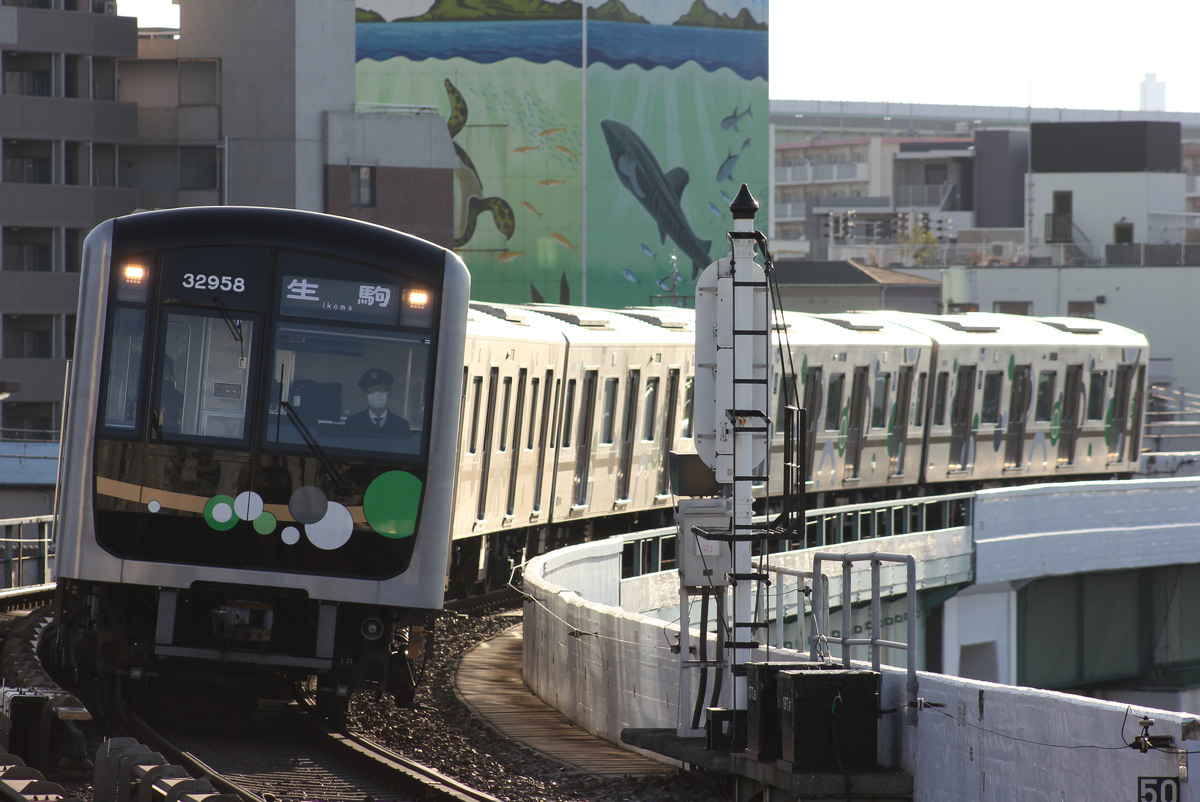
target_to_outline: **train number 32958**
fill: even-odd
[[[182,280],[182,287],[187,288],[231,291],[240,293],[245,291],[245,279],[241,277],[235,277],[204,274],[185,273]]]

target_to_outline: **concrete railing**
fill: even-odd
[[[1186,753],[1200,747],[1200,720],[1193,715],[1101,701],[1060,693],[919,672],[917,724],[905,725],[907,675],[904,669],[882,666],[881,710],[879,764],[906,771],[914,777],[914,798],[928,800],[1051,798],[1142,797],[1152,785],[1159,797],[1177,792],[1176,799],[1200,800],[1200,783],[1186,783]],[[673,648],[680,641],[677,624],[620,607],[622,537],[555,551],[531,561],[525,570],[524,678],[532,690],[586,730],[618,744],[624,728],[677,728],[680,716],[680,658]],[[984,565],[990,556],[1010,559],[1008,527],[1023,541],[1037,540],[1025,531],[1030,522],[1055,520],[1054,506],[1068,503],[1059,493],[1024,487],[1004,506],[1001,491],[988,491],[988,501],[974,526],[986,520],[988,548],[976,554],[978,570],[991,579],[1012,573],[1011,568]],[[1081,484],[1079,501],[1090,506],[1096,527],[1112,527],[1113,519],[1104,517],[1096,495],[1105,492],[1119,498],[1133,488],[1122,483]],[[1142,733],[1141,716],[1155,719],[1147,734],[1172,738],[1170,748],[1130,748]],[[892,552],[904,551],[900,540],[925,537],[925,544],[936,547],[940,538],[908,535],[874,540],[871,547]],[[785,649],[759,650],[752,660],[803,661],[808,655]],[[961,562],[961,537],[946,537],[945,561]],[[630,595],[669,597],[672,572],[664,572],[659,592]],[[1171,492],[1195,494],[1200,487],[1181,483]],[[940,558],[935,549],[922,562],[930,571]],[[1032,559],[1044,552],[1034,541]],[[1043,516],[1033,505],[1050,504]],[[1064,533],[1049,536],[1057,547]],[[1085,539],[1088,533],[1076,530],[1070,534]]]

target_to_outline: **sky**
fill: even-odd
[[[1165,84],[1167,111],[1200,112],[1200,63],[1193,58],[1196,36],[1190,4],[1174,0],[1143,0],[1133,6],[1104,9],[1061,0],[1007,0],[1003,3],[964,3],[959,0],[924,0],[919,4],[863,0],[841,5],[824,0],[773,0],[770,4],[770,98],[782,99],[1130,110],[1139,109],[1141,83],[1148,73]],[[119,14],[138,16],[141,26],[177,27],[179,9],[168,0],[118,0]],[[386,18],[421,13],[433,0],[374,0]],[[768,0],[707,0],[710,7],[726,13],[746,5],[759,18]],[[693,0],[656,0],[651,6],[665,18],[685,12]],[[605,0],[588,0],[589,7],[599,5]]]

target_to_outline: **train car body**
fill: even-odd
[[[373,225],[318,214],[271,209],[222,207],[143,213],[108,221],[90,233],[84,248],[75,358],[63,438],[64,462],[57,507],[60,644],[66,662],[119,670],[148,669],[172,657],[238,663],[318,676],[330,687],[385,687],[403,698],[412,688],[405,656],[407,633],[442,605],[451,518],[459,391],[470,275],[455,254],[430,243]]]
[[[771,380],[771,463],[753,492],[773,504],[784,491],[784,415],[789,404],[808,410],[804,462],[809,506],[854,503],[1015,483],[1131,475],[1137,468],[1148,353],[1146,337],[1119,325],[1081,318],[1048,319],[979,313],[940,316],[876,311],[814,315],[786,312],[776,318]],[[464,377],[459,487],[455,513],[451,589],[457,593],[505,583],[524,557],[571,541],[669,521],[668,453],[696,451],[692,429],[696,318],[693,310],[664,307],[612,311],[538,305],[474,304],[468,325],[468,356]]]
[[[453,536],[460,547],[450,571],[452,592],[462,592],[479,581],[502,582],[525,557],[592,534],[592,527],[603,518],[631,513],[668,523],[673,505],[666,454],[691,437],[684,403],[694,363],[694,337],[689,317],[663,316],[652,310],[613,311],[540,304],[518,306],[473,302],[468,327],[459,448],[460,470]]]

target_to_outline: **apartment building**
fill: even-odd
[[[137,139],[137,105],[118,100],[118,59],[137,55],[136,20],[115,16],[115,4],[82,0],[2,0],[0,7],[0,227],[0,380],[11,392],[0,403],[0,440],[56,440],[67,363],[73,348],[79,262],[83,239],[93,226],[108,218],[135,210],[137,191],[122,186],[119,150]]]

